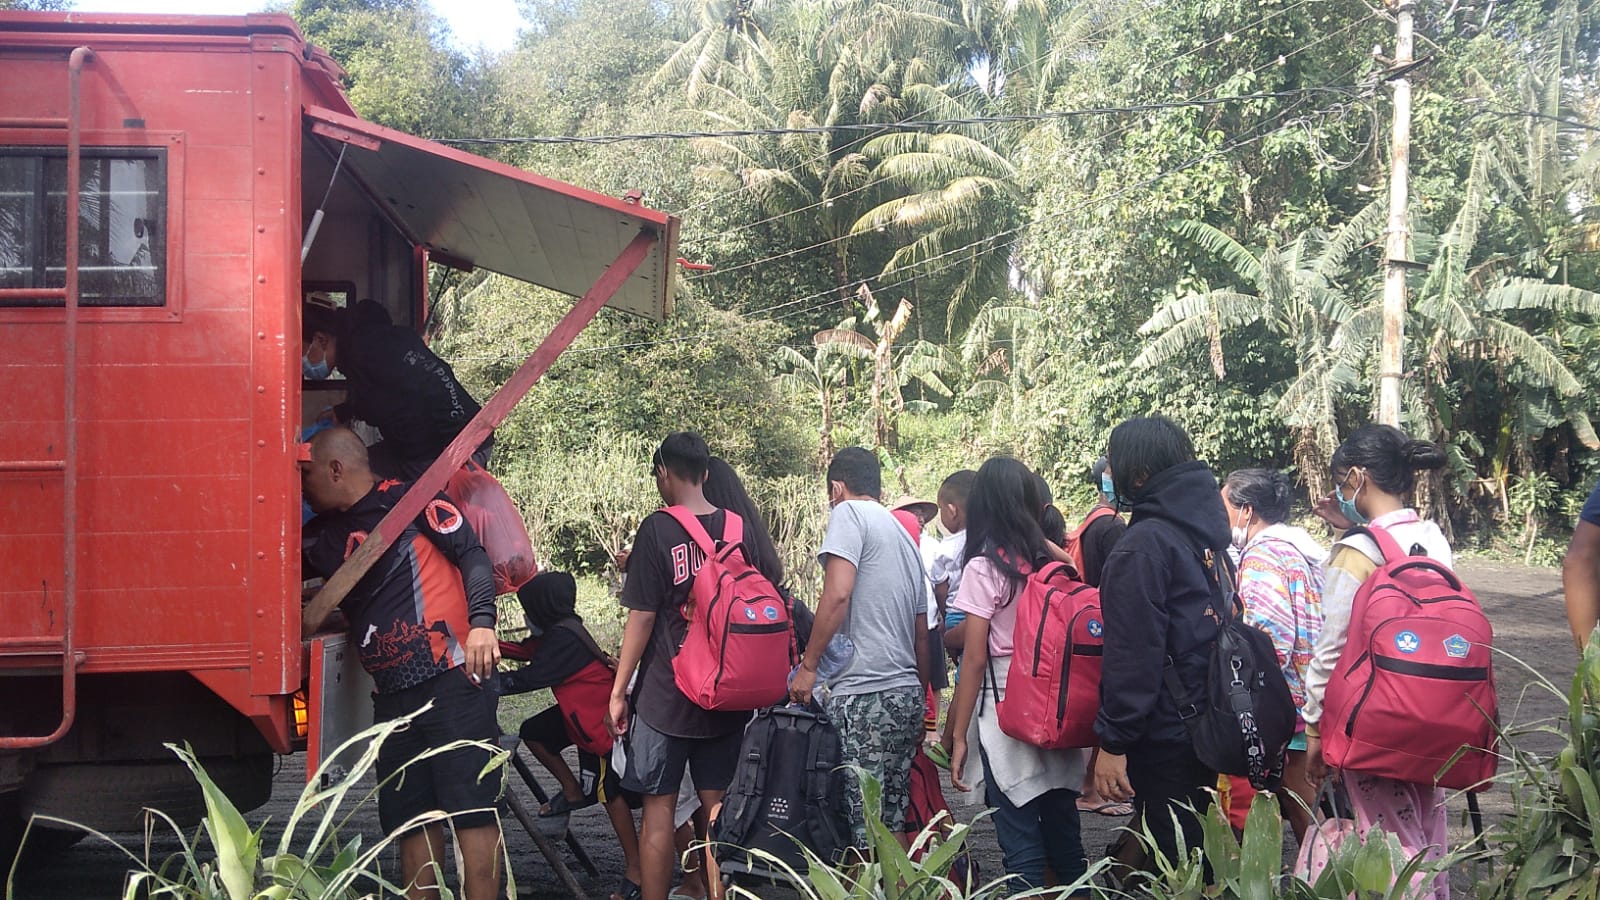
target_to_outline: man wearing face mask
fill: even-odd
[[[386,476],[415,481],[481,409],[477,402],[458,381],[449,365],[432,352],[412,328],[392,324],[386,309],[367,299],[349,311],[310,300],[304,305],[302,331],[302,375],[312,381],[327,378],[335,368],[345,376],[346,400],[332,409],[333,419],[342,424],[357,418],[378,429],[384,439],[369,449],[375,469]],[[486,467],[493,444],[492,433],[478,448],[472,459]]]
[[[1084,583],[1099,588],[1102,569],[1114,546],[1127,530],[1127,524],[1120,514],[1116,501],[1116,494],[1107,458],[1102,456],[1091,469],[1090,479],[1099,491],[1098,501],[1075,530],[1068,537],[1066,549],[1073,557]]]

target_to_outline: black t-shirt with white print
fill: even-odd
[[[749,712],[715,712],[704,709],[685,696],[674,681],[672,661],[686,636],[688,624],[680,610],[688,600],[694,576],[704,561],[704,555],[677,520],[659,510],[642,521],[630,555],[621,602],[627,609],[657,613],[652,634],[642,657],[632,699],[633,715],[643,718],[654,730],[667,735],[686,738],[719,737],[742,729],[750,718]],[[721,509],[711,514],[697,517],[712,537],[719,542],[726,522]]]

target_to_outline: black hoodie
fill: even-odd
[[[1203,682],[1210,644],[1219,630],[1213,612],[1214,588],[1203,565],[1204,551],[1209,548],[1218,565],[1224,564],[1231,531],[1215,477],[1202,461],[1177,465],[1151,478],[1134,499],[1130,524],[1105,563],[1100,586],[1105,640],[1100,711],[1094,728],[1105,751],[1121,755],[1144,744],[1183,744],[1191,740],[1165,685],[1163,669],[1168,656],[1173,659],[1180,680],[1190,692]]]

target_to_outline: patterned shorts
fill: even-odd
[[[899,688],[875,693],[831,696],[827,710],[840,735],[843,765],[847,767],[848,803],[855,845],[866,847],[866,824],[863,795],[850,767],[859,768],[882,784],[882,819],[891,832],[905,832],[910,803],[910,774],[913,758],[923,734],[924,696],[920,688]]]

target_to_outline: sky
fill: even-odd
[[[494,53],[509,49],[514,43],[522,22],[516,8],[515,0],[429,0],[430,4],[449,24],[456,45],[463,50],[475,49],[481,45]],[[78,0],[73,5],[77,11],[90,12],[202,14],[234,15],[256,11],[268,5],[268,0]]]

